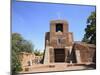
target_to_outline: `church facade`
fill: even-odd
[[[71,32],[69,32],[68,22],[64,20],[52,20],[50,23],[50,32],[46,32],[45,37],[45,49],[43,62],[44,64],[55,63],[74,63],[81,64],[85,64],[89,63],[89,64],[93,63],[93,60],[96,59],[95,56],[96,58],[95,54],[96,56],[95,52],[96,54],[96,49],[95,45],[91,44],[89,44],[82,42],[75,42],[73,38],[73,33]]]

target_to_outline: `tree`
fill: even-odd
[[[92,12],[90,16],[88,17],[87,22],[87,27],[85,28],[85,32],[84,37],[82,41],[85,42],[93,44],[97,45],[96,44],[96,12],[94,12],[96,11]]]
[[[26,40],[18,33],[12,33],[12,44],[11,57],[11,65],[12,75],[14,75],[18,72],[22,70],[20,60],[20,53],[23,52],[27,52],[32,53],[33,49],[33,47],[32,43]]]
[[[40,50],[36,50],[38,49],[34,50],[34,54],[37,56],[43,56],[43,52],[40,52]]]
[[[32,53],[33,49],[33,46],[31,42],[26,40],[23,40],[20,45],[21,49],[21,52],[25,52]]]
[[[16,50],[18,51],[16,52],[27,52],[31,53],[33,50],[33,46],[31,42],[24,39],[21,35],[17,33],[13,33],[12,36],[12,49]],[[17,48],[18,49],[16,49],[16,48]]]
[[[18,72],[22,70],[21,65],[19,58],[18,52],[17,54],[15,51],[12,51],[11,63],[12,75],[14,75]]]

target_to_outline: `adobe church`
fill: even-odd
[[[69,33],[68,22],[64,20],[52,20],[50,23],[50,32],[46,32],[45,37],[45,49],[43,62],[44,64],[55,63],[74,63],[81,64],[85,64],[89,63],[90,64],[94,62],[92,61],[97,59],[95,57],[96,53],[95,55],[96,52],[96,48],[95,45],[91,44],[83,43],[85,42],[75,42],[73,38],[73,34],[74,33],[70,32]]]

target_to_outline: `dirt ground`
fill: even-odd
[[[30,67],[27,67],[24,71],[18,72],[22,75],[23,74],[28,74],[37,73],[40,72],[38,73],[43,72],[49,72],[62,71],[67,71],[80,70],[89,70],[94,69],[93,66],[89,65],[79,64],[74,64],[60,63],[52,63],[50,64],[40,64],[34,65]]]

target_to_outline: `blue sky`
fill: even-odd
[[[17,2],[13,1],[12,4],[12,32],[17,32],[21,34],[25,39],[31,41],[34,45],[36,50],[37,49],[43,50],[44,48],[45,32],[48,32],[50,27],[50,22],[51,20],[55,20],[60,19],[68,21],[69,25],[69,31],[72,32],[73,32],[74,37],[74,41],[81,41],[83,37],[84,33],[84,30],[86,26],[86,22],[88,17],[91,13],[93,11],[95,11],[95,6],[76,5],[62,4],[55,4],[43,3],[27,2]]]

